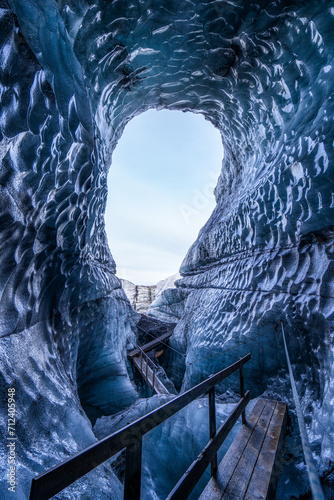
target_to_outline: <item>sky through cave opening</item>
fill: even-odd
[[[199,231],[209,218],[215,206],[214,190],[221,169],[223,154],[223,147],[219,131],[200,114],[164,110],[162,111],[150,110],[130,120],[114,152],[108,176],[108,196],[105,220],[109,245],[117,266],[117,276],[137,284],[150,285],[177,273],[189,247],[196,239]]]

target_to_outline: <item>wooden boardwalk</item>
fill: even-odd
[[[162,343],[169,339],[172,334],[173,334],[173,330],[170,330],[170,331],[158,337],[157,337],[151,341],[140,347],[128,352],[128,357],[131,357],[139,355],[141,351],[145,352],[149,352],[157,347]]]
[[[270,500],[275,498],[275,491],[279,471],[277,467],[283,444],[285,433],[287,409],[284,403],[269,401],[259,398],[246,423],[242,428],[219,465],[216,477],[212,477],[201,495],[199,500]]]
[[[133,362],[136,367],[154,394],[171,394],[168,390],[164,385],[160,379],[156,372],[156,368],[155,364],[151,361],[147,354],[149,352],[153,350],[166,341],[173,334],[173,330],[169,331],[142,346],[139,347],[128,352],[128,356]]]
[[[138,370],[145,380],[155,395],[156,394],[171,394],[164,385],[156,374],[154,369],[150,368],[148,360],[144,357],[138,356],[133,356],[132,358],[133,362]]]
[[[250,400],[250,393],[244,389],[243,365],[252,359],[249,353],[244,357],[190,389],[172,398],[159,407],[48,470],[33,478],[29,500],[48,500],[98,466],[125,448],[125,465],[124,500],[139,500],[141,492],[142,442],[143,436],[181,410],[202,395],[208,394],[208,412],[210,436],[209,440],[198,456],[192,463],[169,494],[166,500],[184,500],[189,497],[198,481],[210,464],[212,477],[199,499],[204,500],[272,500],[275,496],[275,481],[278,477],[278,464],[284,439],[287,409],[284,403],[259,399],[217,469],[217,452],[239,418],[244,421],[244,412]],[[237,371],[239,371],[240,389],[241,398],[221,425],[216,430],[215,386]],[[154,371],[156,367],[142,350],[139,355],[132,357],[134,363],[156,393],[168,393],[167,389],[156,380]]]

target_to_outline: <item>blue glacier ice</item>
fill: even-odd
[[[263,393],[289,402],[292,416],[291,440],[296,428],[281,336],[274,326],[283,321],[312,449],[329,498],[334,460],[334,362],[333,355],[334,271],[333,54],[334,1],[258,0],[165,0],[157,2],[146,0],[0,0],[0,153],[1,159],[0,310],[1,390],[4,402],[0,414],[2,443],[7,439],[7,388],[16,388],[16,493],[8,491],[8,452],[2,453],[0,481],[1,499],[28,499],[30,478],[96,441],[91,423],[136,406],[140,395],[127,374],[126,346],[136,344],[138,314],[133,310],[116,275],[116,265],[108,247],[104,226],[108,174],[113,151],[128,121],[150,108],[200,113],[220,130],[225,154],[215,193],[217,206],[186,255],[175,288],[165,290],[160,297],[160,313],[179,320],[170,344],[186,356],[171,353],[166,371],[176,386],[185,390],[251,350],[252,360],[244,375],[253,398]],[[122,498],[122,485],[107,463],[80,480],[57,498]],[[304,493],[307,487],[299,450],[279,488],[279,500]],[[163,451],[168,458],[169,448],[163,443]]]

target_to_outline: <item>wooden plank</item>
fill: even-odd
[[[159,378],[155,372],[155,376],[152,369],[149,365],[147,361],[143,356],[142,361],[142,370],[141,367],[141,360],[140,355],[132,358],[135,365],[140,373],[144,378],[149,386],[155,394],[170,394],[166,387],[164,385]],[[154,378],[154,384],[152,383]]]
[[[259,456],[245,495],[245,500],[265,500],[273,497],[276,484],[272,487],[272,477],[276,472],[277,465],[282,448],[285,435],[286,427],[287,411],[286,404],[277,402],[275,410],[272,418]]]
[[[127,354],[128,358],[129,357],[137,356],[140,352],[140,348],[143,351],[146,352],[152,350],[166,340],[170,338],[173,333],[173,330],[172,330],[154,339],[146,344],[145,344],[138,349],[139,348],[129,351]]]
[[[214,439],[210,439],[209,443],[205,447],[197,458],[191,465],[165,500],[183,500],[187,498],[197,483],[199,479],[203,474],[236,422],[241,415],[249,401],[250,397],[248,390],[245,395],[234,408],[230,414],[218,430]]]
[[[266,401],[266,404],[256,425],[245,449],[231,478],[227,485],[226,489],[222,498],[225,500],[232,500],[243,499],[246,492],[249,481],[255,467],[258,455],[260,451],[268,429],[275,407],[275,403]]]
[[[284,412],[284,415],[282,423],[281,431],[278,442],[272,474],[268,492],[267,495],[267,500],[269,500],[276,495],[276,491],[279,477],[281,474],[283,469],[282,460],[284,446],[287,430],[288,412],[288,408],[287,404],[279,402],[276,407],[278,412]]]
[[[201,495],[200,500],[269,500],[275,497],[276,480],[279,472],[277,466],[284,441],[287,409],[285,404],[278,402],[266,401],[260,398],[248,418],[246,426],[244,425],[218,467],[217,477],[211,479]]]
[[[264,399],[259,398],[247,419],[247,423],[243,426],[238,435],[226,453],[223,459],[219,464],[216,478],[212,478],[202,493],[199,500],[220,500],[225,490],[229,480],[233,474],[243,453],[266,404]]]

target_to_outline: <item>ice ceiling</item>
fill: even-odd
[[[221,131],[225,155],[216,191],[217,207],[185,258],[181,270],[184,277],[168,300],[182,311],[173,342],[187,354],[187,364],[179,368],[175,360],[175,378],[184,373],[184,388],[247,352],[250,344],[209,360],[193,361],[234,346],[283,320],[311,438],[319,457],[318,466],[324,471],[333,459],[334,442],[333,329],[334,296],[333,247],[334,200],[333,195],[333,50],[334,2],[321,0],[303,2],[290,0],[274,1],[116,0],[110,1],[0,0],[1,100],[1,246],[0,259],[1,389],[17,388],[18,477],[17,498],[26,498],[31,477],[95,440],[90,424],[80,405],[78,392],[93,418],[100,412],[111,413],[127,406],[138,397],[126,372],[124,347],[128,339],[134,339],[136,318],[114,273],[115,267],[104,232],[107,170],[113,150],[128,120],[149,108],[184,110],[202,114]],[[246,378],[254,396],[267,389],[289,398],[281,340],[272,332],[251,346],[253,361]],[[110,471],[101,467],[80,484],[92,499],[104,494],[118,499],[119,484],[110,480]],[[1,414],[2,432],[6,432],[6,414]],[[3,498],[7,498],[7,483],[3,480]]]

